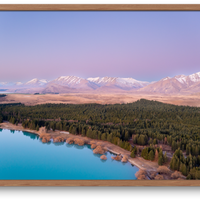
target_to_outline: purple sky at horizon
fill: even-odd
[[[200,11],[182,11],[174,12],[159,11],[155,12],[149,11],[130,11],[132,12],[122,11],[106,12],[98,11],[89,12],[83,11],[61,11],[57,12],[53,11],[22,11],[0,11],[0,82],[20,81],[24,82],[34,78],[45,79],[51,80],[61,76],[73,75],[84,78],[101,76],[122,77],[126,78],[131,77],[138,80],[145,81],[157,81],[167,76],[172,77],[176,75],[183,74],[188,75],[193,73],[200,72]]]

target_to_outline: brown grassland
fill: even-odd
[[[134,93],[126,92],[128,93],[123,92],[125,93],[99,93],[78,93],[56,94],[47,94],[43,95],[25,94],[9,94],[8,93],[6,97],[0,97],[0,102],[1,104],[6,103],[22,103],[26,105],[35,105],[49,103],[53,103],[60,104],[58,103],[69,104],[74,104],[95,103],[102,104],[131,103],[138,100],[142,98],[144,99],[160,101],[160,102],[172,104],[176,105],[195,106],[199,107],[200,105],[200,96],[199,94],[193,95],[170,95],[154,94]]]

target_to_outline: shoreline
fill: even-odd
[[[154,162],[145,160],[141,157],[137,157],[133,158],[130,157],[131,152],[128,151],[122,148],[107,141],[98,140],[85,137],[84,137],[80,135],[76,135],[63,133],[63,131],[57,131],[59,130],[51,131],[51,130],[46,133],[49,134],[53,137],[56,137],[61,136],[66,139],[69,138],[76,138],[83,139],[89,143],[90,141],[94,141],[97,143],[102,143],[100,144],[104,147],[110,152],[117,155],[119,154],[128,156],[128,162],[133,165],[140,169],[144,170],[148,172],[156,171],[158,167],[158,164]],[[3,129],[19,131],[24,131],[29,132],[36,135],[40,136],[41,133],[39,131],[27,129],[24,129],[21,124],[18,124],[18,126],[14,125],[9,122],[2,122],[4,123],[0,123],[0,128]]]

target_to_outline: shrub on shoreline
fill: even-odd
[[[97,146],[93,151],[94,154],[104,154],[105,152],[101,146]]]
[[[107,160],[107,157],[104,155],[103,154],[100,158],[100,159],[105,160]]]
[[[85,142],[84,140],[79,138],[75,138],[74,141],[74,143],[80,145],[78,146],[82,146],[86,143]]]
[[[75,143],[74,142],[74,139],[72,138],[67,138],[66,143],[71,144]]]

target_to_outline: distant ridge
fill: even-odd
[[[4,82],[0,82],[0,89],[6,89],[10,92],[21,93],[36,93],[36,92],[44,94],[49,93],[57,93],[90,92],[96,92],[94,93],[103,92],[110,92],[108,93],[117,92],[132,92],[153,94],[157,93],[166,94],[192,94],[200,92],[200,72],[186,76],[184,75],[179,75],[172,77],[166,77],[158,81],[153,82],[141,81],[132,78],[106,77],[91,77],[86,79],[75,76],[61,76],[51,81],[44,79],[39,79],[35,78],[25,83],[20,82],[12,83]]]
[[[164,78],[159,81],[152,83],[138,90],[138,91],[154,93],[162,93],[166,94],[183,93],[181,94],[189,93],[187,94],[192,93],[199,91],[200,93],[200,84],[199,86],[200,80],[200,72],[187,76],[183,75],[179,75],[171,78],[172,77],[168,77]]]

